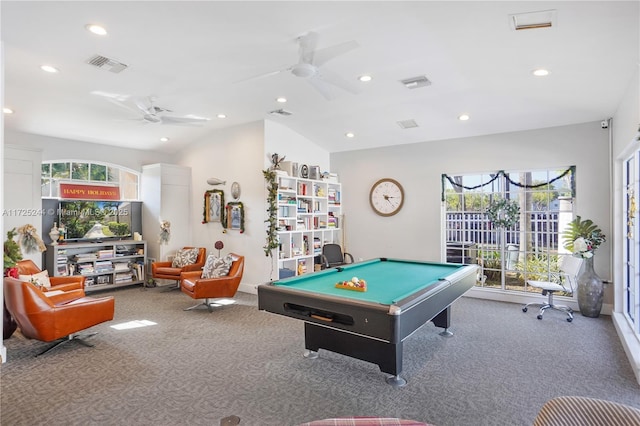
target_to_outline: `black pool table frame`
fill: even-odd
[[[377,364],[382,372],[390,374],[387,382],[395,386],[403,386],[407,382],[399,376],[403,367],[403,341],[428,321],[432,321],[436,327],[445,329],[440,335],[451,336],[449,329],[451,322],[451,304],[472,287],[476,281],[477,265],[466,265],[444,279],[391,305],[379,304],[306,291],[296,290],[295,286],[277,285],[277,283],[268,283],[258,286],[258,309],[305,321],[305,356],[315,358],[319,349],[323,349],[373,363]]]

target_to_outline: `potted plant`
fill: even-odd
[[[603,281],[595,272],[593,266],[593,259],[596,249],[607,240],[600,228],[590,219],[582,220],[580,216],[576,216],[576,218],[568,224],[562,236],[565,240],[563,246],[575,256],[584,259],[583,266],[581,271],[577,278],[577,285],[578,305],[583,316],[592,317],[598,317],[602,306],[603,298]]]

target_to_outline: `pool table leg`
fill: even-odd
[[[450,327],[451,317],[451,306],[448,307],[435,316],[432,321],[436,327],[445,328],[439,335],[446,337],[452,337],[454,334],[447,329]]]
[[[403,351],[402,342],[395,344],[381,341],[327,327],[319,326],[312,323],[305,322],[305,357],[312,358],[306,354],[317,353],[320,348],[365,361],[377,364],[382,372],[392,375],[386,382],[394,386],[403,386],[407,382],[398,376],[402,370]]]

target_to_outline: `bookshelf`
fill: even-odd
[[[145,275],[147,247],[145,241],[125,240],[115,240],[105,242],[69,243],[54,245],[48,245],[45,257],[45,264],[50,276],[82,275],[86,277],[85,286],[85,292],[100,290],[145,283]]]
[[[322,246],[327,243],[341,243],[341,183],[293,177],[281,173],[278,177],[278,235],[280,244],[277,253],[279,278],[283,278],[313,272],[316,258],[321,254]]]

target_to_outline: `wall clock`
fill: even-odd
[[[399,212],[403,205],[404,199],[404,191],[402,185],[394,179],[384,178],[379,180],[372,186],[369,197],[371,207],[377,214],[385,217],[394,215]]]

